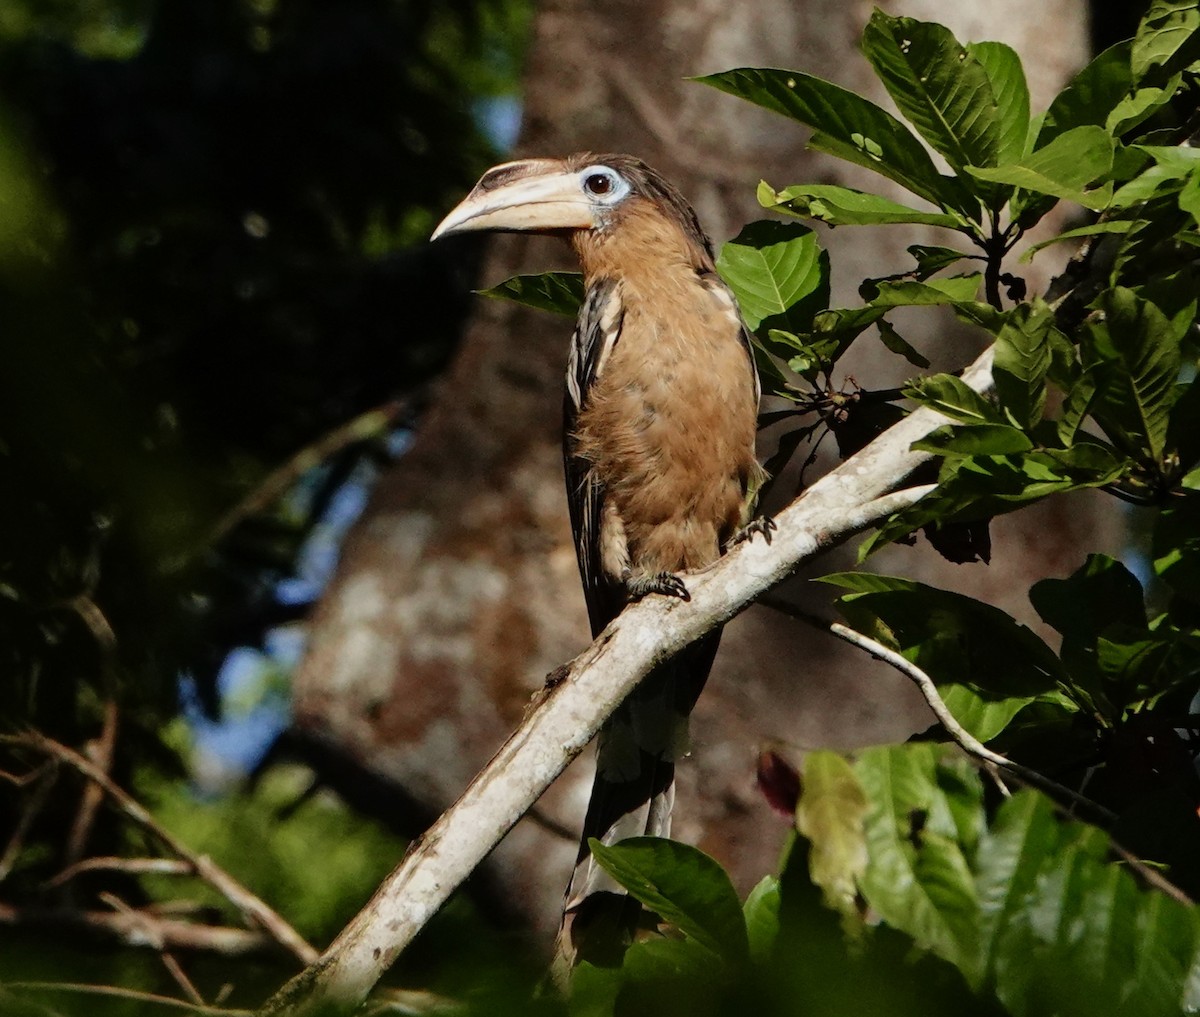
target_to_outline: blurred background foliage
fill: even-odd
[[[0,13],[0,262],[3,416],[0,432],[0,637],[5,669],[4,715],[74,740],[96,719],[95,702],[114,695],[155,721],[173,708],[175,673],[189,665],[203,688],[227,646],[257,625],[252,608],[264,609],[264,566],[284,571],[295,543],[295,519],[241,527],[220,546],[209,539],[223,516],[291,453],[372,406],[416,390],[451,354],[473,261],[462,249],[424,245],[433,219],[497,153],[482,129],[478,103],[515,88],[528,4],[503,0],[460,2],[220,0],[212,3],[16,3]]]
[[[35,728],[72,745],[97,737],[108,705],[119,707],[121,735],[111,771],[119,782],[141,786],[170,829],[223,859],[240,856],[245,878],[318,942],[333,934],[399,856],[401,845],[333,800],[305,797],[305,775],[283,770],[238,797],[199,802],[182,774],[187,734],[162,735],[179,706],[179,676],[188,675],[202,708],[218,713],[217,673],[231,646],[260,644],[264,630],[303,611],[274,594],[307,533],[358,461],[387,454],[386,434],[419,404],[421,387],[452,355],[478,257],[475,246],[425,244],[434,221],[499,154],[512,123],[531,0],[225,0],[5,0],[0,10],[0,731]],[[4,933],[0,942],[0,980],[39,976],[154,986],[164,974],[158,961]],[[62,865],[61,844],[79,806],[79,784],[61,781],[28,830],[5,882],[5,899],[20,902]],[[361,423],[299,500],[254,499],[256,489],[299,451],[358,417]],[[0,780],[0,841],[8,841],[29,791]],[[91,835],[92,852],[120,851],[129,833],[104,813]],[[282,963],[266,977],[265,992],[292,970]],[[127,886],[134,900],[163,886]],[[319,869],[321,894],[305,881]],[[116,1001],[112,1012],[144,1012]]]

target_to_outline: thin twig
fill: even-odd
[[[215,544],[224,538],[244,520],[267,509],[288,491],[304,473],[320,464],[342,449],[382,434],[408,412],[411,404],[408,400],[391,400],[354,418],[302,449],[273,471],[237,504],[220,519],[209,534],[208,544]]]
[[[1118,843],[1110,839],[1109,847],[1111,851],[1125,862],[1146,883],[1185,906],[1192,907],[1196,903],[1186,892],[1166,878],[1158,869],[1148,864]]]
[[[158,823],[140,803],[110,779],[108,775],[74,750],[38,732],[29,732],[21,735],[0,735],[0,744],[15,745],[35,750],[59,759],[99,785],[126,815],[153,835],[170,851],[190,864],[197,875],[221,894],[245,916],[257,924],[305,965],[314,963],[319,954],[286,920],[207,856],[197,854]]]
[[[26,835],[47,801],[49,793],[56,781],[58,765],[54,760],[48,760],[29,775],[34,783],[33,790],[22,808],[16,824],[3,853],[0,857],[0,882],[4,881],[11,872],[23,848]],[[14,779],[18,787],[24,784]]]
[[[99,898],[119,914],[126,917],[141,930],[149,944],[155,949],[164,966],[188,999],[195,1003],[203,1005],[205,1001],[167,945],[158,934],[158,924],[147,916],[143,915],[113,893],[101,893]]]
[[[208,952],[227,957],[240,957],[267,953],[278,949],[278,943],[262,932],[231,927],[206,925],[170,918],[163,918],[145,910],[138,910],[132,915],[108,911],[90,911],[62,908],[19,907],[0,903],[0,926],[15,928],[34,928],[102,936],[128,946],[159,950],[163,948]]]
[[[178,859],[156,858],[124,858],[117,856],[95,856],[76,863],[62,870],[42,884],[46,888],[54,888],[62,885],[80,874],[91,871],[117,871],[132,874],[194,875],[194,868],[188,862]]]
[[[831,622],[826,627],[830,633],[881,660],[908,677],[918,688],[931,710],[953,740],[970,755],[1012,773],[1025,783],[1034,786],[1059,799],[1065,799],[1100,822],[1110,826],[1117,820],[1116,814],[1092,800],[1038,772],[986,747],[960,724],[949,710],[929,675],[896,651],[838,622]]]
[[[64,857],[66,866],[71,866],[83,858],[93,826],[104,796],[102,788],[94,782],[88,780],[84,786],[78,810],[68,835]],[[110,698],[105,703],[103,724],[100,736],[87,744],[87,757],[104,773],[110,773],[114,757],[119,717],[116,699]],[[103,629],[109,633],[109,640],[100,640],[106,654],[115,647],[115,636],[106,620],[97,607],[95,612],[103,623]]]
[[[159,951],[159,956],[164,966],[186,996],[192,1003],[204,1006],[206,1001],[184,970],[174,954],[166,950]]]
[[[71,993],[121,998],[184,1010],[193,1013],[215,1017],[253,1017],[253,1011],[219,1007],[195,1003],[147,992],[113,986],[55,982],[24,981],[4,983],[3,987],[11,990]]]

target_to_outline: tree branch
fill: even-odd
[[[50,993],[66,993],[117,998],[171,1008],[214,1017],[252,1017],[252,1011],[200,1004],[152,993],[113,986],[57,982],[30,982],[9,982],[0,987],[6,990],[39,991]]]
[[[576,659],[556,671],[527,713],[524,721],[450,809],[409,850],[408,854],[318,961],[282,988],[265,1006],[262,1013],[303,1015],[347,1012],[359,1004],[406,945],[593,736],[644,675],[655,666],[749,606],[759,595],[789,577],[802,563],[916,501],[933,488],[926,486],[891,493],[929,454],[911,451],[911,444],[947,420],[929,408],[919,408],[810,488],[775,519],[777,526],[771,545],[758,539],[738,545],[710,568],[686,577],[691,601],[652,597],[631,606]],[[961,377],[978,392],[991,388],[990,348]]]
[[[52,931],[97,935],[133,947],[144,947],[156,950],[171,949],[203,951],[227,957],[238,957],[263,954],[278,948],[273,939],[260,932],[233,927],[203,925],[177,919],[159,917],[143,910],[97,911],[56,908],[21,907],[0,903],[0,925],[15,928],[40,928]]]

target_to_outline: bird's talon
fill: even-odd
[[[682,578],[670,572],[660,572],[646,575],[634,576],[630,575],[626,577],[626,586],[630,600],[639,600],[650,594],[657,594],[676,598],[690,602],[690,595]]]
[[[754,535],[761,535],[767,544],[771,545],[773,532],[778,528],[771,516],[762,515],[754,518],[737,532],[730,543],[736,544],[753,539]]]

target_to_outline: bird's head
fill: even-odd
[[[501,164],[487,171],[463,201],[442,220],[431,239],[471,231],[543,232],[577,234],[581,231],[600,234],[614,231],[630,217],[651,216],[664,218],[678,228],[689,242],[711,255],[711,248],[691,207],[676,188],[640,160],[626,155],[598,155],[582,153],[563,159],[530,159]]]

